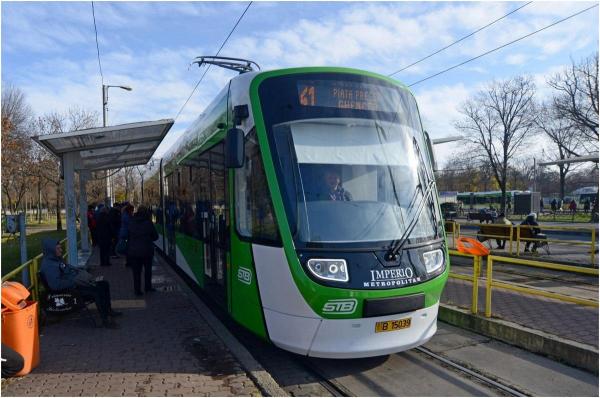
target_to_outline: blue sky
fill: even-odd
[[[347,66],[388,74],[479,28],[525,2],[254,2],[220,55],[251,58],[264,69],[313,65]],[[203,72],[188,65],[195,56],[213,54],[246,6],[247,2],[95,2],[100,51],[105,83],[131,85],[133,92],[110,89],[109,124],[114,124],[174,117]],[[90,2],[6,2],[2,2],[2,84],[12,84],[22,89],[36,114],[64,110],[76,105],[101,112],[101,85]],[[528,73],[536,80],[540,100],[550,94],[545,78],[571,62],[593,54],[598,48],[598,7],[572,19],[490,55],[413,87],[426,128],[434,138],[455,134],[453,123],[459,116],[456,109],[462,102],[492,80]],[[597,3],[589,2],[544,2],[536,1],[463,42],[395,76],[399,80],[408,84],[491,49]],[[172,144],[234,74],[212,67],[159,150],[159,154]],[[435,149],[442,161],[459,148],[459,144],[445,144]]]

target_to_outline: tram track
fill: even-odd
[[[351,397],[356,396],[340,383],[335,380],[326,377],[316,364],[310,362],[307,358],[297,359],[302,365],[306,369],[317,377],[321,379],[320,384],[335,397]]]
[[[511,387],[494,380],[484,375],[447,358],[446,358],[435,353],[430,350],[423,347],[416,347],[415,350],[424,354],[458,371],[466,374],[476,379],[493,387],[494,388],[502,391],[510,396],[523,397],[528,395]]]
[[[451,395],[482,395],[526,396],[528,395],[461,364],[439,355],[423,347],[418,347],[411,350],[386,356],[348,360],[339,359],[333,360],[307,357],[285,351],[261,339],[234,322],[216,301],[184,278],[186,282],[219,319],[251,353],[254,357],[287,393],[293,396],[334,396],[339,397],[373,395],[385,396],[418,395],[428,395],[427,392],[415,393],[407,392],[388,385],[381,379],[396,380],[401,379],[407,370],[401,363],[416,363],[419,376],[424,378],[444,380],[465,393],[446,393]],[[471,389],[463,389],[470,381]],[[373,378],[372,374],[378,374],[381,378]],[[472,385],[480,385],[479,390]],[[366,394],[364,388],[372,392]],[[492,390],[500,394],[491,394]]]
[[[408,357],[407,356],[415,355],[415,352],[425,355],[441,366],[450,370],[455,373],[459,373],[470,379],[474,379],[478,383],[488,386],[491,390],[500,392],[500,395],[505,396],[525,397],[529,395],[510,386],[502,383],[468,367],[439,355],[428,349],[423,347],[417,347],[409,351],[391,355]],[[364,395],[363,392],[355,393],[334,378],[331,377],[314,362],[319,362],[319,359],[306,358],[301,360],[303,366],[322,380],[320,383],[334,396],[346,396],[348,397]],[[359,379],[360,375],[348,375],[347,377]],[[401,377],[400,372],[397,374],[390,374],[391,377]],[[427,373],[422,375],[427,378]]]

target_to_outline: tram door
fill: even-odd
[[[224,164],[224,143],[220,143],[209,150],[210,164],[210,196],[208,206],[208,231],[206,242],[205,263],[206,287],[212,295],[216,297],[222,305],[227,306],[226,259],[229,250],[228,245],[227,227],[229,223],[228,205],[226,200],[227,196],[227,170]]]

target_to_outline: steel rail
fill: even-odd
[[[468,374],[468,375],[486,383],[512,396],[523,397],[527,395],[522,392],[494,380],[455,362],[439,355],[425,348],[421,347],[416,347],[415,350],[427,355],[459,371]]]
[[[355,395],[340,383],[327,377],[323,371],[306,357],[307,358],[297,359],[297,360],[305,369],[316,377],[320,379],[319,383],[328,391],[334,396],[341,397],[353,397],[357,395]]]

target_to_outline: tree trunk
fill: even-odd
[[[505,182],[501,184],[501,192],[500,209],[502,213],[506,214],[506,184]]]
[[[42,195],[41,180],[42,179],[38,180],[38,202],[37,213],[38,223],[41,223],[42,221]]]
[[[565,184],[567,171],[565,167],[561,166],[559,166],[559,170],[560,182],[559,181],[560,187],[560,199],[564,199],[565,197]]]

